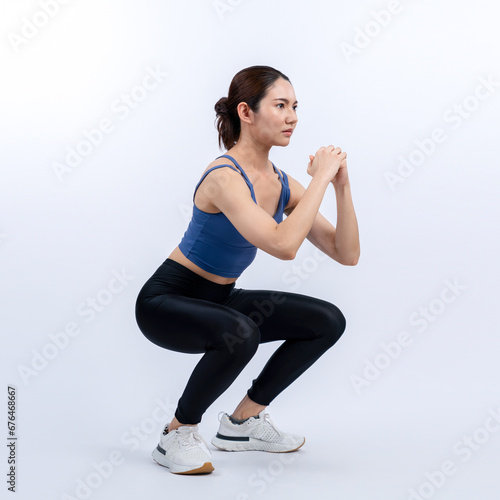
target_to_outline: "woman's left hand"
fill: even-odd
[[[338,171],[335,177],[332,182],[335,188],[336,187],[340,187],[344,186],[349,183],[348,173],[347,168],[347,163],[345,158],[341,163]]]
[[[348,173],[347,168],[347,162],[345,158],[341,163],[338,171],[332,182],[334,187],[340,187],[344,186],[349,183]],[[309,155],[312,164],[315,157],[314,155]]]

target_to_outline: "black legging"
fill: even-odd
[[[205,353],[194,369],[179,400],[175,416],[182,424],[197,424],[208,407],[229,387],[253,356],[259,344],[273,341],[286,340],[273,354],[247,392],[249,399],[261,405],[268,406],[274,398],[294,381],[340,338],[345,329],[346,323],[342,312],[334,305],[326,301],[299,294],[277,291],[235,289],[235,283],[221,285],[206,279],[173,260],[167,259],[144,285],[139,293],[136,304],[136,317],[139,328],[150,341],[166,349],[186,353]]]

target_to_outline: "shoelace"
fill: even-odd
[[[258,421],[260,420],[262,423],[265,422],[269,423],[273,429],[277,432],[279,436],[283,436],[282,432],[278,429],[271,419],[269,414],[267,413],[262,413],[264,414],[259,414],[259,419],[255,419]],[[222,416],[225,412],[221,411],[223,412],[219,412],[218,417],[218,418],[220,422]]]
[[[189,426],[185,426],[190,430],[187,431],[179,432],[179,439],[182,446],[189,450],[198,446],[198,444],[204,443],[210,453],[207,442],[203,438],[203,437],[196,432],[193,427]]]
[[[262,418],[263,422],[266,422],[270,424],[273,429],[277,432],[279,436],[282,436],[282,432],[278,429],[271,419],[269,414],[268,413],[264,413],[260,418]]]

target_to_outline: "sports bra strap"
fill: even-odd
[[[237,162],[234,158],[229,155],[225,154],[218,157],[217,159],[223,157],[230,158],[241,171],[245,178],[250,186],[251,184],[248,178],[242,168]],[[275,171],[278,175],[282,184],[284,183],[284,179],[279,169],[277,169],[272,161],[271,162],[271,163]]]
[[[217,165],[211,168],[205,172],[195,188],[193,196],[193,204],[198,187],[204,179],[212,170],[223,167],[229,167],[237,172],[242,173],[247,184],[250,190],[252,198],[255,202],[255,196],[252,185],[242,170],[238,170],[234,165],[226,164],[220,164],[222,165]],[[237,165],[240,169],[239,165]]]
[[[232,161],[233,161],[236,166],[239,170],[240,172],[243,176],[247,184],[253,193],[253,187],[249,179],[243,169],[234,158],[229,155],[225,154],[218,157],[217,159],[220,158],[224,157],[228,158]]]
[[[275,167],[274,163],[271,162],[275,171],[277,172],[279,177],[282,184],[284,183],[284,179],[280,171],[280,170]]]

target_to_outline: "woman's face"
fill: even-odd
[[[298,121],[297,112],[297,101],[293,87],[290,82],[282,78],[278,78],[274,84],[268,91],[266,95],[260,102],[260,107],[257,113],[251,112],[252,122],[251,132],[258,141],[270,146],[276,145],[281,146],[287,146],[290,141],[291,134],[283,132],[287,130],[294,130]]]

